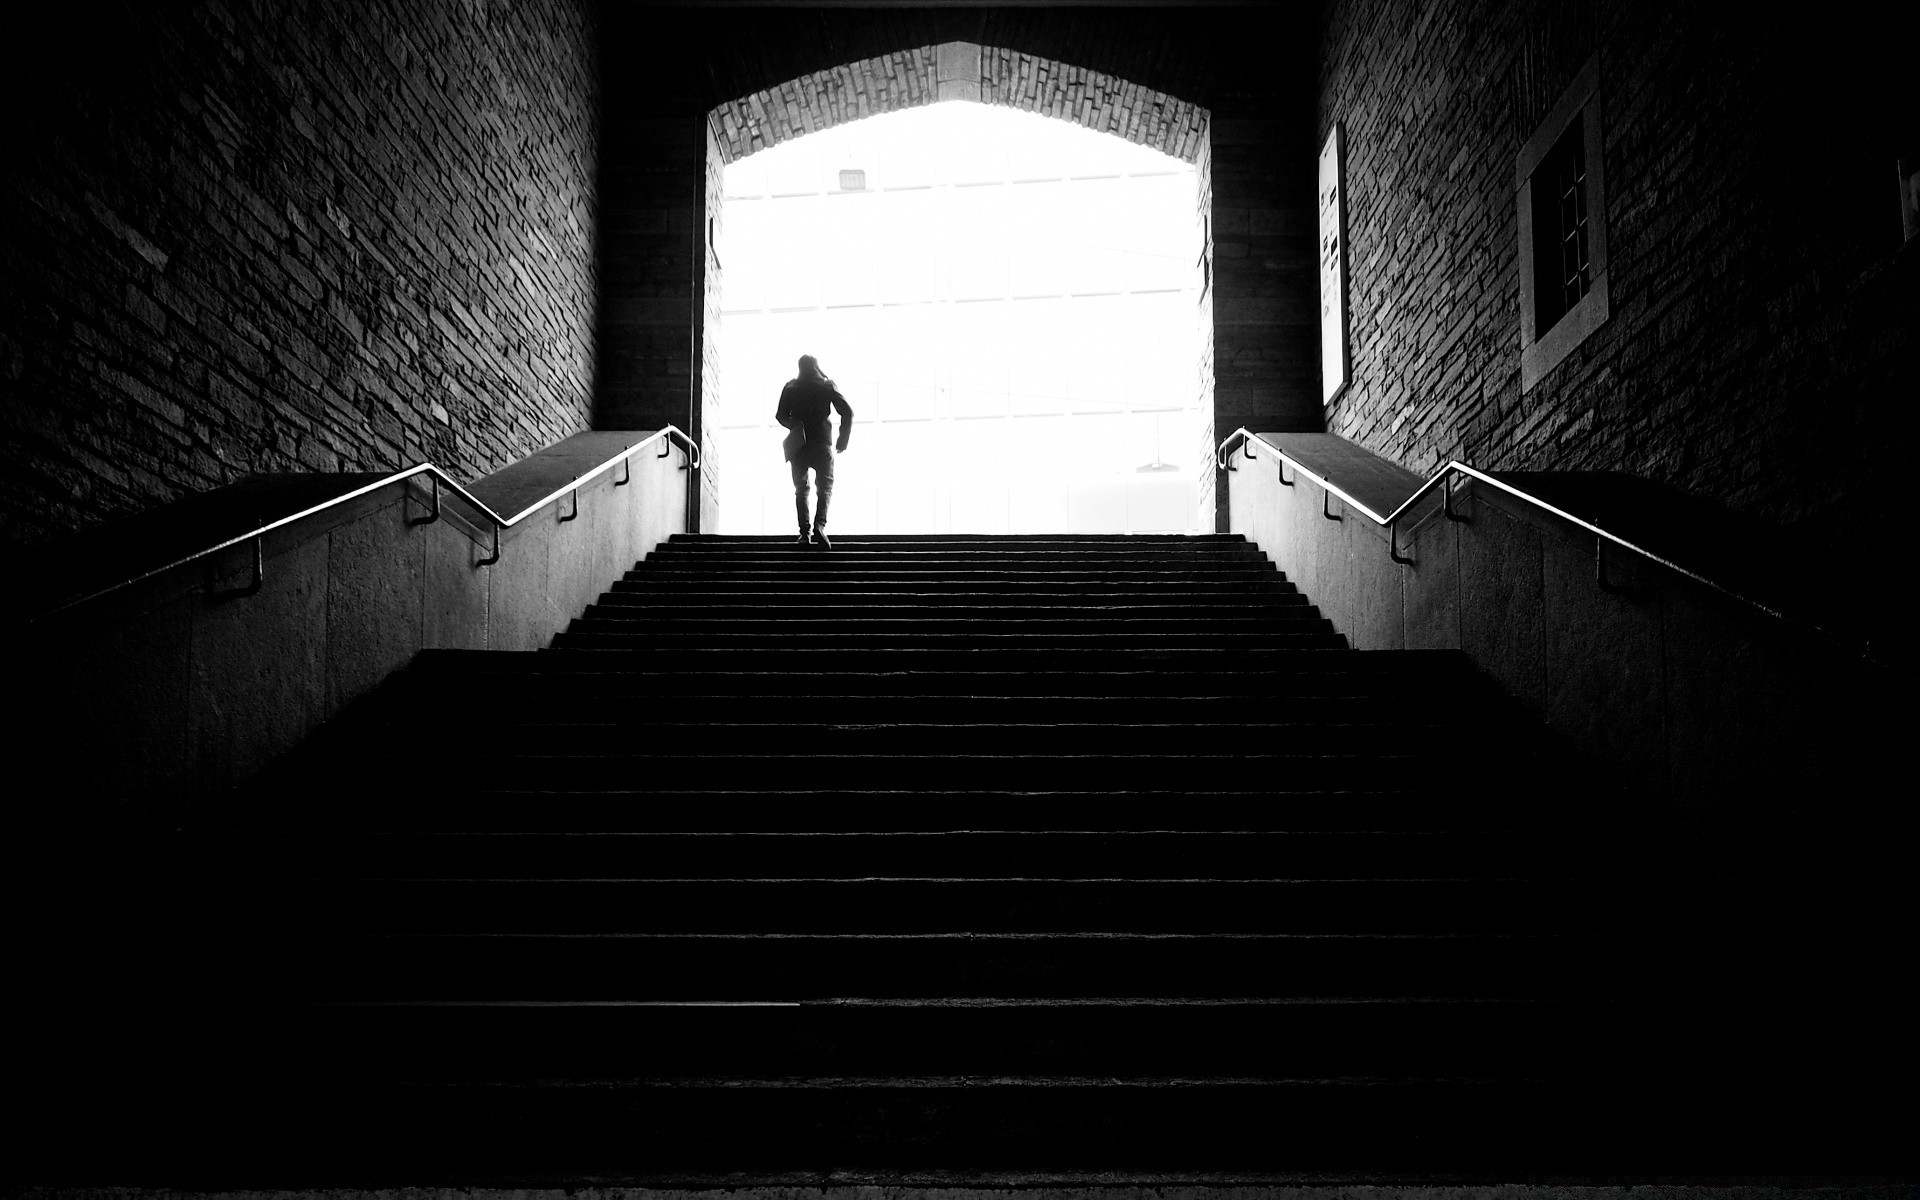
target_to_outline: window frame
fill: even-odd
[[[1552,110],[1521,149],[1516,162],[1516,195],[1519,236],[1521,377],[1522,392],[1530,390],[1604,323],[1609,317],[1608,250],[1602,116],[1597,55],[1589,59]],[[1539,306],[1534,218],[1534,184],[1536,176],[1575,119],[1583,120],[1590,289],[1546,331],[1537,330]]]

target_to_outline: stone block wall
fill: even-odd
[[[430,458],[461,478],[481,476],[586,426],[595,379],[596,185],[600,120],[594,6],[582,0],[349,0],[335,4],[81,3],[34,25],[10,28],[0,55],[7,127],[0,215],[0,537],[29,545],[258,471],[378,470]]]
[[[1920,347],[1920,254],[1901,240],[1895,167],[1908,102],[1893,91],[1908,74],[1865,23],[1804,21],[1790,14],[1704,5],[1483,0],[1340,0],[1326,8],[1320,33],[1316,138],[1340,121],[1346,130],[1352,386],[1326,410],[1326,427],[1420,472],[1451,456],[1491,469],[1618,470],[1678,486],[1804,535],[1831,585],[1862,583],[1873,545],[1892,534],[1889,511],[1916,431],[1916,349]],[[1516,155],[1582,66],[1597,55],[1603,131],[1611,318],[1529,391],[1521,389]]]
[[[867,117],[950,99],[971,100],[1049,116],[1140,144],[1187,162],[1196,162],[1206,135],[1207,113],[1195,104],[1085,67],[1052,61],[1004,47],[951,42],[838,65],[717,106],[709,116],[709,125],[726,162],[807,134]]]

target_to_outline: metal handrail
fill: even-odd
[[[576,493],[579,487],[629,460],[635,453],[665,438],[670,446],[677,437],[693,471],[700,468],[699,446],[676,426],[666,425],[510,517],[501,515],[435,464],[425,461],[330,499],[71,600],[28,618],[28,623],[42,620],[247,542],[255,541],[252,583],[232,594],[245,596],[259,590],[263,568],[259,544],[267,534],[379,490],[424,475],[434,485],[432,515],[415,523],[428,524],[440,518],[440,487],[445,486],[488,520],[493,528],[492,553],[476,565],[492,565],[500,561],[500,530],[512,527],[565,496]]]
[[[1255,442],[1273,452],[1283,464],[1292,463],[1297,477],[1303,475],[1319,484],[1323,489],[1389,532],[1389,556],[1395,562],[1410,566],[1414,560],[1399,553],[1397,545],[1397,522],[1437,488],[1442,489],[1444,511],[1449,520],[1466,521],[1453,512],[1450,482],[1456,476],[1467,477],[1534,506],[1595,536],[1595,579],[1603,590],[1623,594],[1630,589],[1606,582],[1604,548],[1609,542],[1762,614],[1813,635],[1833,647],[1878,666],[1887,665],[1873,655],[1822,628],[1729,587],[1564,510],[1543,499],[1458,460],[1449,460],[1390,513],[1381,515],[1278,446],[1243,426],[1221,441],[1216,454],[1216,469],[1237,470],[1228,464],[1237,438],[1242,446]]]

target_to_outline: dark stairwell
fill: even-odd
[[[254,786],[230,821],[196,839],[205,891],[180,960],[191,988],[150,1068],[170,1094],[108,1137],[42,1144],[54,1178],[212,1186],[472,1184],[1596,1179],[1626,1174],[1862,1169],[1848,1147],[1896,1144],[1840,1105],[1841,1142],[1774,1101],[1794,1081],[1742,1057],[1748,1025],[1659,987],[1670,953],[1635,915],[1631,881],[1602,875],[1568,817],[1592,795],[1585,776],[1453,652],[1353,652],[1259,550],[1239,537],[848,538],[824,555],[765,539],[677,536],[627,574],[544,653],[429,652]]]

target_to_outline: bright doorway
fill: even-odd
[[[720,533],[785,533],[793,528],[792,492],[771,414],[800,353],[813,353],[856,411],[851,449],[839,459],[832,520],[835,533],[1188,532],[1212,527],[1200,511],[1199,454],[1212,397],[1203,394],[1202,230],[1193,165],[1115,137],[1016,109],[952,101],[869,118],[781,144],[728,164],[716,248],[722,266],[717,398],[709,426],[723,464]]]

